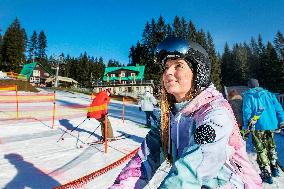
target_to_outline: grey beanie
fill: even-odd
[[[249,79],[248,83],[248,87],[251,88],[259,87],[259,83],[257,79],[255,79],[251,78],[253,79]]]

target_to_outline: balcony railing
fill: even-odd
[[[96,87],[103,86],[101,87],[108,86],[124,86],[128,85],[126,86],[133,85],[154,85],[154,84],[153,80],[143,80],[129,81],[131,80],[127,81],[117,81],[113,80],[115,81],[104,82],[106,81],[101,81],[93,83],[93,86]]]

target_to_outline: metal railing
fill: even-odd
[[[277,97],[282,106],[284,107],[284,94],[278,94]]]
[[[117,86],[134,85],[150,85],[148,84],[154,85],[153,80],[139,80],[133,81],[129,80],[125,81],[119,81],[113,80],[115,81],[104,82],[106,81],[101,82],[97,82],[93,85],[94,87],[107,86]]]

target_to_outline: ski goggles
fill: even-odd
[[[157,62],[163,63],[163,64],[169,59],[176,59],[188,57],[190,59],[196,60],[198,56],[204,56],[204,58],[208,58],[208,55],[206,51],[198,44],[194,42],[181,39],[174,37],[168,37],[157,46],[157,54],[156,58]]]

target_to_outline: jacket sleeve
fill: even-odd
[[[243,128],[244,130],[248,129],[249,122],[252,116],[252,99],[246,96],[245,96],[243,100],[243,124],[244,122]]]
[[[272,99],[275,109],[276,115],[279,125],[284,125],[284,112],[282,107],[280,103],[274,94],[270,94],[272,95]]]
[[[156,106],[157,102],[156,98],[152,95],[151,96],[151,101],[154,106],[155,104]]]
[[[161,163],[160,156],[161,149],[160,130],[157,128],[153,127],[149,132],[146,137],[146,138],[142,144],[140,149],[138,152],[123,169],[120,173],[116,179],[114,183],[109,189],[117,189],[119,188],[124,189],[131,188],[131,189],[135,188],[139,189],[144,187],[149,181]]]
[[[197,123],[195,132],[194,137],[195,144],[191,146],[183,152],[182,156],[175,162],[170,172],[161,185],[160,188],[166,189],[169,188],[181,188],[200,189],[202,185],[206,185],[209,181],[212,182],[212,178],[220,177],[220,182],[224,184],[230,179],[222,177],[231,174],[224,174],[224,170],[223,168],[228,156],[229,151],[227,148],[229,137],[232,132],[234,122],[229,114],[228,110],[222,109],[215,109],[215,110],[208,112],[207,116],[199,123]],[[198,131],[202,131],[201,133],[197,133]],[[201,136],[196,138],[196,135]]]

